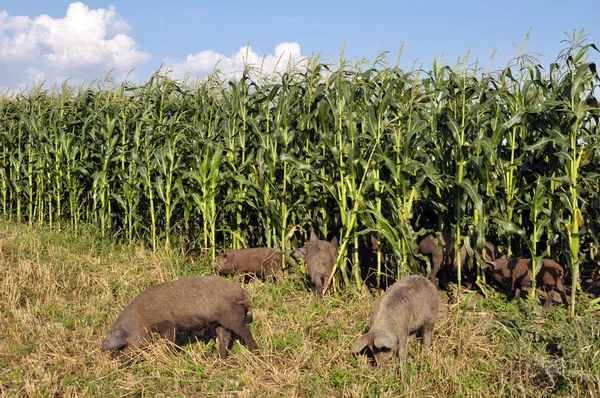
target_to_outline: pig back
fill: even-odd
[[[373,306],[371,313],[371,328],[379,328],[386,329],[388,326],[392,328],[396,334],[401,333],[406,329],[410,332],[417,330],[427,323],[433,322],[437,315],[439,304],[439,300],[436,287],[427,279],[420,275],[414,275],[403,278],[395,283],[381,296],[376,301]]]
[[[206,276],[208,277],[189,278],[161,283],[144,291],[134,298],[124,309],[115,322],[113,329],[134,320],[140,326],[148,328],[158,323],[168,321],[177,324],[193,324],[189,326],[195,328],[206,326],[212,322],[219,321],[222,314],[231,312],[233,308],[240,305],[249,311],[251,304],[251,299],[247,292],[235,284],[217,276]]]
[[[329,242],[322,240],[310,241],[305,244],[306,254],[305,260],[308,273],[312,279],[316,274],[329,275],[331,272],[337,256],[337,251],[334,245]]]
[[[513,282],[520,286],[525,286],[531,281],[531,273],[530,269],[531,265],[531,259],[512,259],[500,258],[495,261],[495,268],[492,272],[494,280],[502,285],[508,285]]]
[[[274,261],[280,268],[282,261],[282,254],[274,249],[266,247],[260,248],[252,248],[236,249],[230,250],[220,255],[215,261],[213,268],[225,273],[238,271],[245,272],[264,272],[270,275],[271,265]]]

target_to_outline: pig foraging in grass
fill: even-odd
[[[333,238],[331,242],[320,240],[314,230],[312,230],[310,239],[302,248],[295,250],[291,253],[293,257],[305,259],[308,274],[312,282],[314,283],[319,300],[322,300],[324,287],[330,277],[333,270],[335,261],[337,257],[337,248],[338,250],[337,238]]]
[[[437,232],[435,235],[426,236],[418,245],[418,252],[427,257],[431,266],[431,272],[429,278],[432,283],[437,286],[436,277],[438,277],[440,287],[445,288],[447,284],[449,274],[456,273],[457,269],[455,262],[455,248],[452,236],[448,233]],[[475,274],[468,266],[469,259],[464,245],[460,250],[460,254],[462,266],[462,272],[468,284],[474,283]],[[485,242],[485,261],[492,261],[503,257],[491,242]],[[422,273],[426,275],[427,268],[423,266]]]
[[[250,350],[257,351],[258,347],[245,320],[247,314],[251,307],[251,299],[248,293],[237,285],[218,276],[208,276],[164,282],[149,288],[138,295],[125,307],[115,321],[102,345],[102,351],[113,351],[123,353],[142,347],[150,340],[152,331],[175,343],[178,332],[196,332],[201,334],[210,329],[214,330],[219,338],[219,351],[222,358],[226,357],[232,332],[241,337]]]
[[[251,248],[230,250],[218,256],[212,266],[213,270],[217,271],[224,274],[228,274],[233,273],[238,274],[252,273],[272,281],[274,272],[281,269],[282,261],[282,253],[271,248],[264,247],[262,248]]]
[[[351,349],[351,353],[357,354],[368,346],[378,364],[384,364],[388,362],[397,354],[401,360],[405,359],[408,338],[411,333],[420,332],[425,350],[429,349],[431,344],[435,320],[438,312],[439,300],[436,287],[425,277],[418,275],[412,275],[404,278],[396,282],[382,295],[374,302],[370,315],[370,328],[368,332],[362,335]]]
[[[490,273],[494,280],[502,286],[506,287],[509,298],[520,297],[522,287],[530,285],[532,274],[532,263],[531,259],[510,259],[502,258],[494,261],[488,261]],[[547,259],[543,259],[542,265],[536,277],[536,286],[547,292],[547,296],[543,306],[547,308],[552,302],[554,295],[558,292],[563,303],[567,306],[568,300],[563,282],[564,270],[562,266],[553,260]]]

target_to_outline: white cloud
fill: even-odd
[[[38,16],[33,19],[27,16],[11,16],[5,11],[0,11],[0,86],[17,88],[29,85],[39,78],[44,78],[50,84],[68,79],[74,84],[99,78],[112,69],[115,78],[119,79],[123,77],[132,69],[141,65],[150,59],[150,54],[141,51],[133,39],[129,35],[129,26],[119,15],[114,8],[90,10],[85,4],[78,2],[70,4],[64,18],[55,19],[45,15]]]
[[[207,50],[196,54],[189,54],[184,61],[179,61],[169,58],[164,61],[165,66],[171,69],[173,78],[182,78],[186,75],[193,78],[208,74],[215,68],[219,70],[228,77],[239,77],[245,66],[250,65],[266,75],[281,72],[291,67],[300,67],[306,63],[306,57],[301,55],[301,49],[299,43],[289,43],[285,42],[278,45],[275,49],[274,54],[261,56],[254,52],[250,46],[244,46],[235,54],[229,57],[211,50]]]

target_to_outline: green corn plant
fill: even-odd
[[[71,131],[65,130],[60,132],[59,139],[60,146],[65,158],[65,183],[67,187],[67,192],[69,205],[70,223],[71,228],[77,233],[81,217],[79,203],[83,194],[83,177],[88,173],[84,166],[83,167],[85,154],[81,152],[86,150],[76,141],[75,128],[72,128]]]
[[[222,152],[216,149],[211,157],[207,150],[207,152],[198,163],[197,169],[186,173],[186,177],[193,180],[198,183],[200,192],[196,192],[189,194],[194,204],[199,208],[202,219],[203,245],[204,255],[205,259],[210,259],[211,262],[214,261],[216,254],[215,250],[216,242],[215,234],[217,215],[217,201],[220,190],[220,176],[222,157]]]
[[[506,152],[503,147],[508,148],[508,155],[502,166],[503,185],[506,197],[506,211],[509,219],[521,224],[520,215],[515,213],[526,177],[522,175],[525,152],[525,148],[530,144],[539,142],[545,139],[544,131],[548,130],[547,126],[540,125],[539,114],[543,101],[544,84],[541,80],[541,69],[536,58],[524,52],[524,48],[529,34],[529,31],[519,51],[519,56],[508,65],[499,75],[500,86],[498,88],[498,93],[502,100],[501,106],[497,107],[497,117],[492,123],[493,135],[492,139],[494,147],[502,147],[502,152]],[[508,243],[509,255],[512,246]],[[516,77],[513,71],[516,67]],[[502,143],[505,139],[506,144]]]
[[[14,140],[16,136],[16,126],[15,115],[18,111],[15,102],[10,99],[6,91],[0,92],[0,120],[5,121],[0,124],[0,141],[2,144],[2,150],[0,156],[0,172],[2,195],[2,216],[7,219],[12,215],[10,208],[13,201],[15,187],[12,180],[12,165],[14,157],[13,153],[15,146]]]
[[[248,180],[249,166],[246,161],[247,153],[246,149],[248,132],[248,122],[250,111],[248,104],[249,88],[251,77],[252,67],[246,66],[243,71],[239,81],[228,81],[229,91],[223,91],[225,106],[223,110],[224,134],[225,157],[227,170],[233,178],[230,182],[237,181],[237,187],[230,186],[228,190],[228,200],[231,204],[233,220],[227,224],[234,225],[236,229],[229,231],[234,248],[246,245],[245,239],[235,230],[247,228],[244,222],[246,215],[244,204],[251,194],[255,196],[254,184]]]
[[[397,272],[398,277],[406,275],[411,271],[415,272],[419,267],[412,255],[416,250],[416,233],[411,224],[415,204],[419,199],[423,182],[428,181],[436,186],[441,183],[436,170],[427,162],[427,158],[422,156],[427,142],[426,130],[428,126],[426,119],[422,117],[422,108],[428,101],[427,93],[418,75],[396,71],[390,77],[390,84],[378,106],[370,116],[366,123],[373,131],[377,131],[381,138],[386,137],[387,145],[379,145],[376,157],[388,177],[384,180],[375,181],[374,191],[382,190],[385,208],[389,213],[389,217],[376,216],[377,224],[372,226],[386,237],[399,261]],[[395,111],[390,114],[385,111],[390,107]],[[377,201],[373,207],[377,208]]]
[[[453,69],[434,60],[432,69],[404,70],[389,66],[383,55],[371,63],[340,60],[334,66],[313,57],[300,69],[256,78],[256,70],[249,65],[238,79],[227,80],[217,71],[191,86],[187,80],[174,81],[159,69],[144,85],[113,84],[108,77],[74,89],[66,84],[47,91],[40,85],[11,98],[0,96],[0,184],[3,215],[24,222],[58,225],[67,220],[75,231],[87,223],[94,224],[102,236],[171,247],[191,237],[213,258],[218,245],[236,247],[253,244],[286,245],[285,235],[291,225],[315,226],[324,238],[342,232],[338,274],[347,287],[362,284],[356,249],[347,264],[345,247],[357,245],[359,235],[375,231],[382,246],[392,251],[389,264],[399,276],[419,271],[414,253],[417,237],[433,229],[467,233],[467,246],[482,250],[489,217],[507,219],[531,236],[538,233],[531,215],[538,176],[548,187],[544,209],[549,209],[552,221],[537,244],[537,253],[544,240],[556,250],[563,249],[573,263],[574,248],[593,242],[597,224],[574,221],[597,219],[597,105],[595,64],[582,55],[594,45],[572,45],[547,74],[534,58],[523,52],[503,70],[480,77],[480,69],[467,64],[468,55]],[[520,252],[525,245],[508,234],[508,251]],[[390,273],[379,264],[378,274]]]
[[[182,158],[178,156],[178,145],[183,141],[185,136],[183,131],[179,131],[179,121],[172,118],[165,123],[164,139],[153,153],[154,155],[153,161],[154,167],[158,172],[155,180],[157,197],[163,202],[165,215],[164,223],[165,239],[165,248],[170,249],[171,245],[172,223],[172,219],[175,208],[180,201],[181,197],[174,192],[174,186],[182,164]]]
[[[189,172],[185,173],[182,188],[185,192],[185,223],[199,211],[200,219],[197,223],[202,226],[200,239],[203,243],[202,248],[205,259],[215,260],[217,243],[216,232],[219,210],[221,190],[224,184],[222,172],[223,153],[220,128],[221,119],[219,87],[223,84],[219,73],[214,72],[206,78],[200,81],[196,81],[193,87],[192,108],[196,110],[191,114],[188,128],[191,159]]]
[[[49,120],[48,136],[44,137],[46,150],[49,155],[49,162],[52,168],[50,173],[53,177],[50,182],[51,186],[51,196],[48,201],[49,213],[49,224],[52,228],[54,215],[58,224],[59,231],[63,215],[62,204],[65,179],[64,171],[68,166],[65,151],[65,131],[69,129],[67,115],[71,114],[70,106],[71,100],[70,90],[74,89],[65,83],[51,102],[48,116]],[[56,210],[52,212],[53,202]]]
[[[272,247],[278,235],[278,227],[281,223],[279,207],[285,207],[286,203],[282,199],[278,191],[276,181],[279,143],[277,137],[282,124],[276,106],[286,107],[287,103],[286,98],[281,98],[273,104],[273,100],[280,92],[281,86],[276,84],[271,87],[267,85],[261,88],[253,84],[256,90],[251,96],[252,117],[248,120],[249,132],[260,140],[256,142],[249,141],[248,146],[252,154],[249,160],[251,171],[248,175],[248,179],[252,182],[260,194],[256,197],[258,201],[257,205],[261,211],[257,211],[258,217],[264,226],[266,245]]]
[[[94,207],[96,214],[96,219],[100,228],[100,234],[102,238],[106,238],[112,226],[112,217],[113,219],[111,198],[112,194],[111,185],[111,181],[114,177],[114,167],[113,163],[119,160],[116,148],[119,138],[115,130],[116,119],[107,112],[102,116],[103,123],[99,125],[98,138],[98,152],[96,156],[100,166],[98,170],[93,173],[93,181],[92,188],[94,195]]]
[[[468,229],[467,235],[469,242],[473,242],[473,232],[475,236],[474,245],[471,249],[470,244],[465,244],[467,253],[473,263],[468,265],[476,272],[476,283],[482,292],[486,294],[484,257],[486,252],[485,245],[489,213],[493,211],[495,191],[498,185],[494,173],[497,160],[497,148],[493,144],[493,130],[492,125],[497,119],[497,113],[498,93],[493,76],[488,72],[473,86],[472,103],[469,107],[469,148],[466,163],[467,177],[461,182],[461,187],[469,198],[472,215]],[[473,248],[476,253],[472,253]]]
[[[26,158],[27,153],[24,149],[25,144],[23,122],[19,122],[18,125],[12,125],[8,133],[12,132],[13,142],[15,142],[16,148],[16,152],[11,150],[10,159],[11,166],[9,173],[11,177],[10,179],[13,184],[15,195],[14,193],[16,212],[16,222],[22,222],[22,210],[24,206],[23,201],[23,191],[29,193],[28,189],[33,176],[27,173],[28,169],[30,166]]]
[[[132,139],[133,143],[130,147],[125,165],[124,176],[122,184],[122,193],[114,196],[120,201],[125,213],[125,234],[126,240],[130,243],[134,243],[135,237],[140,224],[138,207],[140,203],[142,192],[140,188],[141,182],[140,169],[143,158],[141,149],[142,145],[142,132],[143,124],[142,120],[136,120]]]
[[[466,204],[466,197],[464,188],[465,180],[465,166],[470,147],[468,136],[469,121],[468,116],[472,95],[470,84],[472,81],[468,67],[468,52],[461,64],[457,65],[457,68],[462,68],[461,74],[450,72],[449,77],[450,84],[445,88],[445,95],[449,101],[446,124],[447,132],[450,136],[454,147],[455,172],[453,176],[453,183],[455,191],[455,223],[452,232],[456,256],[455,263],[458,279],[457,288],[460,295],[463,263],[460,250],[462,243],[462,227]]]
[[[293,140],[295,136],[291,123],[298,113],[298,108],[302,107],[302,88],[295,83],[298,78],[297,72],[289,71],[282,74],[280,83],[275,83],[264,88],[264,92],[255,91],[258,98],[255,103],[261,106],[256,112],[264,114],[264,118],[254,118],[251,123],[253,132],[259,139],[260,146],[256,150],[255,180],[263,195],[262,206],[265,213],[265,225],[267,246],[278,246],[284,243],[289,224],[288,220],[290,212],[292,193],[293,188],[290,183],[290,172],[288,164],[280,160],[280,153],[286,153],[292,150]]]
[[[598,74],[595,63],[588,61],[589,48],[598,49],[594,44],[585,44],[586,38],[582,31],[578,32],[574,31],[568,40],[569,46],[559,56],[560,64],[556,63],[551,66],[552,85],[556,96],[556,111],[560,116],[561,123],[553,132],[554,143],[559,151],[555,154],[561,161],[564,175],[567,179],[566,189],[559,193],[564,210],[566,233],[570,255],[569,260],[572,272],[571,303],[570,314],[573,318],[575,314],[576,295],[579,285],[580,261],[579,256],[581,235],[585,232],[583,228],[584,221],[580,191],[582,177],[580,173],[582,166],[588,162],[587,158],[599,143],[596,136],[598,120],[598,103],[593,93],[597,88]]]
[[[506,219],[493,219],[497,224],[509,234],[518,236],[526,246],[529,252],[529,256],[532,260],[531,264],[532,268],[531,288],[529,292],[529,298],[532,302],[537,298],[536,289],[536,276],[541,270],[544,254],[538,254],[539,250],[538,245],[549,228],[551,222],[550,211],[548,204],[550,196],[547,191],[546,185],[549,180],[538,175],[535,185],[532,187],[534,195],[526,194],[525,197],[529,213],[529,224],[532,228],[529,236],[524,228],[517,225],[510,220]]]
[[[27,184],[26,189],[28,212],[28,220],[30,227],[35,220],[35,212],[36,208],[41,214],[41,194],[43,187],[42,170],[44,163],[40,159],[42,155],[37,146],[37,140],[42,134],[44,127],[44,123],[43,118],[39,117],[41,112],[37,111],[41,105],[42,101],[41,87],[33,87],[30,94],[30,100],[28,101],[26,110],[23,115],[22,119],[23,123],[20,127],[26,132],[27,136],[25,140],[26,152],[25,156],[27,167]]]

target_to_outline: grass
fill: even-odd
[[[191,259],[137,246],[120,246],[103,243],[89,236],[46,230],[0,221],[0,396],[238,396],[242,397],[283,396],[297,397],[328,396],[360,397],[381,396],[453,397],[458,396],[600,396],[600,317],[597,305],[582,295],[575,320],[570,322],[564,308],[553,308],[546,312],[523,300],[508,302],[498,293],[486,299],[474,294],[447,309],[437,320],[432,349],[425,353],[415,339],[411,340],[407,358],[403,365],[398,361],[385,368],[373,367],[366,357],[349,355],[349,349],[368,326],[370,308],[375,298],[370,292],[347,291],[326,295],[322,306],[300,276],[292,272],[286,276],[284,283],[274,284],[254,280],[244,285],[253,298],[254,308],[251,329],[262,352],[255,356],[236,340],[228,358],[220,361],[214,342],[193,344],[175,350],[159,340],[140,354],[141,360],[126,368],[99,350],[111,323],[125,305],[143,289],[160,282],[183,277],[210,274],[209,266]]]

